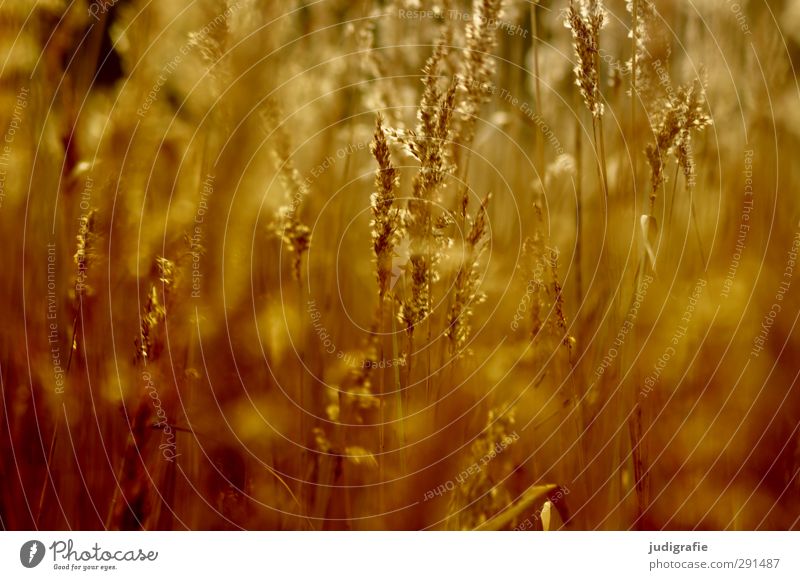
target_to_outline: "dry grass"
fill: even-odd
[[[791,62],[800,52],[791,2],[741,2],[738,14],[723,1],[684,3],[643,0],[265,2],[255,0],[121,1],[104,11],[84,0],[1,6],[0,244],[3,248],[0,427],[0,525],[7,529],[654,529],[797,529],[800,456],[797,324],[798,174],[789,154],[800,145],[797,80]]]

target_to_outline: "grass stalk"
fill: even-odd
[[[403,392],[401,384],[399,365],[395,364],[393,366],[394,371],[395,389],[397,396],[398,416],[398,420],[400,440],[400,454],[401,472],[405,473],[406,469],[405,458],[406,434],[405,432],[404,417]],[[392,345],[394,362],[399,360],[399,353],[397,333],[396,317],[392,307],[391,317],[392,323]],[[410,366],[411,362],[411,352],[409,351],[407,364]]]

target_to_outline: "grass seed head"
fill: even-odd
[[[577,63],[574,69],[577,85],[588,109],[595,118],[603,117],[604,108],[600,91],[599,70],[599,35],[606,22],[607,15],[601,0],[570,0],[570,4],[566,11],[564,23],[565,27],[571,30]]]

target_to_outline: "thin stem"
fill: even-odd
[[[671,228],[672,217],[676,199],[679,174],[679,166],[676,164],[671,195],[670,195],[669,199],[665,198],[665,204],[669,203],[669,207],[667,211],[667,217],[664,226],[665,245],[667,254],[667,261],[671,261],[671,248],[670,241],[672,237]],[[665,196],[666,194],[666,187],[665,189]]]
[[[61,415],[59,414],[57,419],[49,448],[46,462],[46,466],[48,477],[44,479],[40,495],[36,520],[37,527],[39,525],[40,519],[42,513],[47,490],[47,484],[50,477],[50,467],[53,457]],[[73,354],[79,314],[79,312],[76,312],[73,321],[69,346],[69,354],[65,372],[68,374],[70,369]]]
[[[576,289],[578,297],[578,305],[583,302],[582,258],[583,252],[582,218],[583,214],[583,190],[582,185],[583,167],[582,152],[583,130],[579,115],[576,115],[575,136],[576,178],[575,177],[576,200],[576,253],[575,257],[576,263]],[[576,92],[574,97],[576,101],[579,99]]]
[[[50,467],[52,463],[57,436],[58,428],[60,424],[60,415],[56,423],[49,448],[46,465],[46,476],[43,482],[40,494],[36,519],[37,528],[40,524],[40,520],[43,510],[48,484],[51,478],[51,474]]]
[[[462,179],[463,186],[461,195],[456,200],[457,205],[455,213],[457,221],[457,225],[460,235],[464,236],[464,231],[466,228],[466,209],[468,202],[468,187],[467,182],[471,153],[466,158],[464,163]],[[440,360],[439,369],[444,369],[446,362],[447,352],[445,348],[440,348]],[[453,292],[448,292],[446,305],[442,312],[446,313],[449,312],[454,298]],[[456,274],[453,272],[448,272],[445,288],[452,288]],[[426,392],[426,402],[430,403],[432,399],[430,391]],[[438,393],[438,384],[435,388]]]
[[[676,163],[675,174],[673,180],[673,186],[671,195],[666,227],[667,231],[671,228],[671,224],[674,206],[675,206],[675,198],[677,191],[677,186],[679,179],[679,167]]]
[[[635,150],[636,146],[635,140],[636,138],[636,79],[637,57],[637,45],[638,4],[638,0],[633,0],[632,25],[632,45],[631,88],[631,138],[633,141],[633,147]],[[637,156],[632,161],[632,169],[633,189],[632,191],[635,216],[636,202],[637,168]]]
[[[412,332],[408,333],[408,355],[406,377],[406,383],[405,387],[402,391],[402,397],[406,408],[409,408],[410,389],[412,378],[412,359],[413,361],[412,353],[414,349],[413,330],[412,328]]]
[[[699,226],[697,221],[696,212],[694,201],[691,195],[691,189],[686,188],[688,193],[689,191],[690,197],[690,212],[696,235],[698,241],[699,249],[704,268],[704,270],[707,269],[708,265],[706,254],[703,243],[700,233]]]
[[[571,347],[567,346],[568,358],[568,362],[570,369],[569,376],[572,389],[572,400],[574,407],[573,414],[576,431],[576,440],[577,460],[579,473],[584,473],[586,462],[583,442],[585,433],[582,403],[583,399],[578,386],[575,380],[576,368],[575,364],[572,359],[572,354]],[[588,479],[586,482],[588,487]]]
[[[604,195],[608,200],[609,192],[607,177],[606,159],[605,150],[602,114],[596,118],[597,124],[593,116],[593,123],[595,146],[596,151],[599,155],[598,164],[599,162],[601,179],[604,190]],[[600,60],[599,53],[596,53],[594,58],[595,62],[595,68],[599,76],[600,66]],[[602,99],[599,88],[598,89],[598,100]]]
[[[304,347],[301,342],[299,355],[298,402],[300,409],[300,439],[301,450],[299,457],[298,482],[298,495],[300,499],[301,511],[301,517],[305,518],[304,494],[305,488],[304,482],[306,464],[308,459],[306,446],[307,436],[306,414],[304,385],[305,363],[305,356]],[[298,289],[297,293],[298,307],[298,313],[303,311],[304,307],[303,298],[304,294],[302,280],[298,275],[297,280]]]
[[[531,3],[531,25],[533,33],[532,44],[534,59],[535,90],[536,108],[540,116],[543,115],[541,94],[539,63],[538,32],[538,21],[537,12],[538,0]],[[543,134],[539,134],[536,140],[536,154],[540,173],[544,168],[544,138]]]
[[[397,395],[398,415],[398,419],[400,434],[400,450],[401,472],[405,475],[405,451],[406,439],[404,422],[403,395],[401,385],[400,372],[398,364],[394,364],[395,391]],[[392,344],[394,361],[397,361],[399,351],[397,338],[396,319],[394,311],[394,307],[392,307],[391,315],[392,325]],[[409,352],[407,364],[410,366],[411,353]]]
[[[430,345],[432,333],[431,326],[431,320],[433,316],[431,311],[432,299],[431,295],[432,291],[432,276],[430,272],[432,269],[432,261],[433,255],[431,246],[432,234],[432,229],[431,214],[430,209],[427,213],[426,236],[427,267],[429,268],[429,272],[426,283],[426,298],[427,302],[426,309],[427,314],[426,327],[426,342],[425,346],[426,354],[426,375],[425,398],[427,400],[430,393],[431,369],[431,350]]]
[[[605,151],[605,144],[603,126],[602,116],[597,118],[597,131],[595,135],[596,142],[595,145],[597,149],[599,142],[599,163],[602,182],[606,199],[609,197],[609,190],[607,178],[606,156]]]
[[[69,351],[68,359],[66,367],[66,372],[68,373],[70,369],[73,355],[76,337],[77,327],[79,314],[79,310],[75,315],[72,326],[70,340],[68,345]]]
[[[385,369],[380,373],[379,394],[379,408],[380,414],[379,437],[379,455],[378,459],[379,473],[379,514],[385,513],[385,491],[384,487],[385,471],[385,379],[386,371]],[[383,334],[385,311],[385,297],[382,293],[380,299],[378,333],[378,339],[380,343],[380,356],[379,361],[384,362],[384,339]],[[396,359],[392,361],[394,367],[397,363]]]
[[[600,154],[598,137],[597,120],[592,116],[592,124],[593,136],[592,134],[595,157],[597,160],[596,166],[601,187],[603,188],[604,197],[607,199],[607,191],[604,186],[605,180],[604,182],[602,163],[600,158]]]

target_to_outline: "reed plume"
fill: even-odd
[[[423,92],[417,114],[417,125],[414,131],[406,133],[401,142],[420,163],[412,184],[412,196],[408,203],[404,225],[411,240],[411,295],[403,303],[399,315],[409,336],[413,335],[414,327],[427,316],[430,310],[430,298],[431,286],[437,277],[435,267],[439,256],[432,250],[433,240],[433,204],[437,191],[453,168],[449,162],[446,145],[449,141],[451,124],[456,94],[456,84],[451,82],[444,92],[440,87],[440,67],[447,50],[444,42],[439,42],[423,69]]]
[[[491,94],[491,81],[495,68],[492,52],[497,44],[497,24],[503,14],[503,0],[472,0],[472,18],[465,26],[465,46],[457,75],[459,94],[458,110],[460,121],[457,136],[468,148],[474,137],[476,120],[482,104],[488,101]]]
[[[139,336],[135,342],[137,360],[146,362],[156,359],[161,350],[161,344],[158,338],[159,327],[166,319],[166,307],[160,298],[158,289],[155,284],[151,284],[144,310],[141,319]],[[176,268],[173,262],[163,257],[156,257],[156,263],[158,279],[162,283],[165,298],[170,294],[175,285],[176,279]]]
[[[370,198],[372,217],[371,225],[372,231],[373,251],[375,256],[379,295],[381,304],[391,287],[393,261],[397,239],[401,227],[399,211],[394,205],[395,193],[399,179],[398,171],[392,163],[388,140],[383,124],[383,118],[380,112],[377,116],[374,136],[371,146],[371,151],[378,164],[375,179],[376,190]]]
[[[449,340],[452,355],[463,356],[464,350],[471,331],[470,320],[473,314],[474,307],[484,301],[486,297],[484,293],[480,291],[480,260],[485,250],[488,238],[487,223],[487,207],[491,197],[487,195],[480,204],[475,217],[471,221],[470,228],[465,241],[465,250],[455,279],[453,293],[453,300],[447,315],[445,335]]]
[[[292,252],[292,275],[299,281],[303,254],[309,250],[311,242],[311,229],[301,221],[299,214],[302,201],[309,192],[309,188],[302,178],[294,163],[290,137],[283,124],[282,110],[276,99],[269,99],[266,112],[263,116],[266,130],[274,136],[272,151],[276,168],[285,191],[285,204],[279,207],[276,213],[276,219],[271,228],[274,232]]]
[[[528,283],[526,290],[530,295],[527,307],[531,326],[529,339],[536,341],[548,336],[554,337],[571,352],[576,340],[568,334],[568,326],[563,289],[558,270],[559,253],[557,249],[549,246],[549,240],[542,230],[544,225],[540,209],[537,208],[537,226],[532,236],[525,239],[523,246],[523,260],[520,267]]]
[[[576,79],[575,83],[579,88],[585,104],[595,119],[602,117],[604,113],[604,107],[600,91],[599,68],[599,35],[606,22],[607,15],[601,0],[571,0],[565,16],[564,26],[571,31],[577,64],[574,68]]]
[[[495,63],[492,53],[497,45],[497,33],[498,23],[503,15],[503,0],[472,0],[472,19],[465,25],[465,44],[456,79],[459,91],[458,116],[458,123],[454,123],[452,141],[466,148],[466,160],[461,164],[462,178],[464,185],[461,192],[458,217],[462,226],[465,222],[468,199],[468,189],[466,182],[472,151],[471,147],[475,134],[475,126],[482,105],[489,101],[492,91],[491,80],[495,72]],[[463,151],[456,150],[453,157],[460,158]]]
[[[607,174],[603,125],[604,106],[600,89],[600,64],[599,43],[600,31],[604,26],[608,16],[601,0],[571,0],[565,15],[564,26],[571,31],[577,64],[574,68],[575,82],[586,106],[591,114],[594,144],[597,155],[597,168],[604,195],[608,196],[609,192]]]
[[[654,129],[655,138],[653,143],[647,146],[645,151],[651,171],[650,213],[653,213],[658,190],[666,180],[664,173],[664,160],[666,155],[670,154],[674,155],[688,182],[694,175],[694,163],[691,150],[692,131],[701,131],[713,122],[704,109],[705,93],[703,83],[696,79],[686,85],[680,87],[664,104],[658,115]]]
[[[706,99],[705,90],[705,83],[696,79],[689,87],[684,90],[683,100],[686,111],[685,119],[677,136],[673,152],[675,158],[684,175],[687,184],[690,188],[694,185],[695,177],[695,164],[692,146],[692,132],[701,132],[707,127],[713,124],[711,117],[706,112],[704,103]]]
[[[636,95],[642,102],[649,106],[655,105],[654,101],[661,97],[663,86],[657,72],[662,62],[668,62],[671,50],[668,35],[664,27],[660,25],[660,19],[654,3],[650,0],[627,0],[626,5],[627,11],[632,14],[633,22],[629,36],[634,42],[634,49],[632,57],[627,63],[627,68],[634,80]],[[656,112],[651,108],[650,114]]]
[[[221,15],[230,14],[235,8],[229,0],[213,0],[213,8],[207,18],[208,24],[198,31],[190,32],[188,42],[189,46],[197,49],[211,79],[214,96],[218,97],[227,86],[230,81],[230,72],[223,64],[229,42],[230,29],[228,17],[221,17]]]

